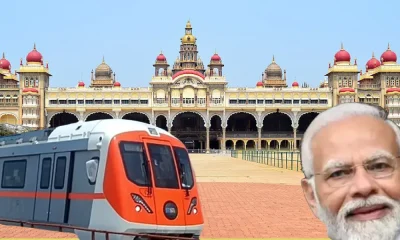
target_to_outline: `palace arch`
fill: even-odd
[[[255,116],[249,113],[245,112],[238,112],[230,115],[227,120],[227,124],[226,131],[229,132],[257,132],[257,122]]]
[[[113,119],[113,116],[107,113],[101,112],[94,112],[96,113],[91,113],[91,114],[87,116],[85,121],[87,122],[90,121],[98,120],[109,119]]]
[[[210,127],[209,131],[210,131],[209,141],[209,145],[210,149],[221,149],[220,139],[222,136],[222,120],[221,116],[217,115],[213,115],[210,120]]]
[[[150,124],[150,120],[148,116],[146,114],[138,112],[130,112],[132,113],[128,113],[124,115],[123,115],[122,119],[129,120],[137,121],[145,123]]]
[[[257,123],[256,118],[253,114],[245,112],[235,112],[228,116],[227,121],[226,134],[226,138],[231,139],[235,139],[233,142],[233,149],[246,149],[248,144],[252,147],[253,145],[248,139],[257,138]],[[229,148],[230,144],[229,146],[226,141],[224,147]],[[248,140],[242,140],[246,139]]]
[[[297,131],[302,134],[306,131],[308,127],[311,123],[319,114],[320,113],[315,112],[309,112],[301,115],[298,121],[298,126]]]
[[[55,128],[61,126],[70,124],[75,123],[79,121],[78,117],[72,113],[66,112],[59,112],[61,113],[56,113],[56,114],[52,116],[49,122],[50,128]]]
[[[172,121],[171,133],[179,139],[185,144],[188,149],[205,149],[206,143],[205,145],[206,139],[206,131],[204,118],[199,113],[193,112],[181,112],[176,114]]]
[[[301,138],[302,138],[302,136],[305,132],[311,123],[319,114],[320,113],[314,112],[309,112],[301,115],[298,121],[298,124],[297,133],[300,134]],[[296,143],[299,148],[301,145],[301,140],[297,140]]]
[[[156,118],[156,126],[165,130],[168,131],[167,122],[167,118],[163,115],[158,115]]]
[[[292,122],[291,118],[286,114],[284,113],[279,112],[275,112],[269,114],[264,117],[263,122],[262,132],[265,133],[281,133],[288,132],[293,133]]]
[[[0,124],[6,124],[17,125],[18,123],[16,116],[15,116],[12,114],[4,114],[0,116]]]

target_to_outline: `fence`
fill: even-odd
[[[214,149],[210,149],[208,153],[206,150],[207,149],[187,149],[189,153],[196,154],[226,154],[231,156],[232,154],[232,150],[226,150]]]
[[[253,150],[232,150],[231,153],[231,157],[244,159],[242,160],[265,164],[271,166],[288,169],[289,170],[302,171],[300,157],[300,152],[296,151],[275,151]]]

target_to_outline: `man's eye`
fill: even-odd
[[[330,173],[328,178],[338,178],[345,177],[349,175],[351,175],[352,171],[352,169],[340,169],[342,170],[338,170],[331,172],[333,173]]]
[[[370,171],[383,171],[389,169],[393,168],[392,167],[390,164],[382,162],[377,162],[379,163],[374,163],[367,166],[367,169]]]

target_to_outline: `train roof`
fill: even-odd
[[[74,123],[58,127],[54,129],[48,129],[35,131],[13,135],[12,136],[0,137],[0,148],[3,146],[30,143],[58,142],[85,139],[89,139],[98,135],[104,136],[102,135],[114,136],[123,132],[136,131],[145,131],[154,136],[159,136],[160,133],[176,138],[176,137],[163,129],[150,124],[132,120],[116,119],[106,119],[102,120],[98,120],[86,122],[81,121]]]
[[[150,135],[159,136],[160,133],[165,134],[174,138],[176,137],[163,129],[150,124],[132,120],[118,119],[106,119],[104,120],[98,120],[86,122],[79,122],[58,127],[52,131],[47,141],[50,142],[87,138],[94,134],[105,133],[103,134],[114,136],[121,133],[125,132],[136,131],[146,131]]]

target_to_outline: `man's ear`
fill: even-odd
[[[315,197],[314,190],[311,184],[312,183],[309,183],[310,180],[304,178],[301,180],[301,184],[305,197],[305,198],[309,206],[316,217],[317,217],[317,201]]]

